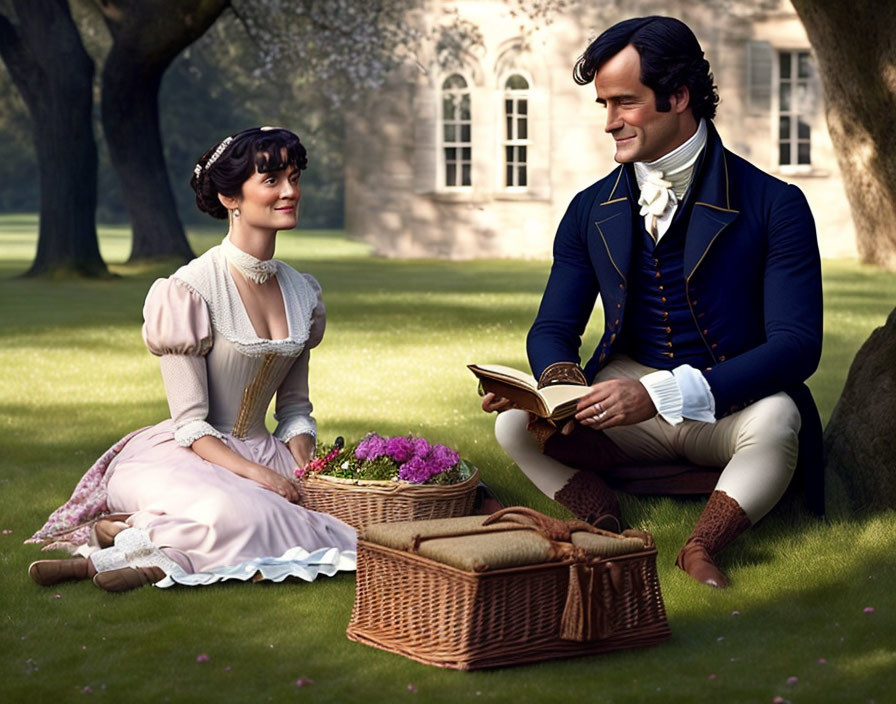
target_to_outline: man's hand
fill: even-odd
[[[483,410],[487,413],[500,412],[514,407],[513,403],[508,399],[496,396],[494,393],[490,392],[483,396],[481,405]]]
[[[617,426],[637,424],[656,415],[657,411],[645,387],[636,379],[621,378],[600,382],[592,386],[592,390],[578,401],[575,419],[587,427],[599,430]]]

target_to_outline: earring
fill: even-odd
[[[239,208],[235,208],[232,212],[234,217],[239,218],[240,216],[240,212]]]

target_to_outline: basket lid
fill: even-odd
[[[380,523],[367,526],[362,537],[367,541],[390,548],[412,552],[441,563],[467,571],[480,572],[553,562],[566,559],[577,550],[595,558],[611,557],[643,551],[650,541],[647,535],[619,535],[595,529],[579,521],[560,521],[523,507],[513,507],[489,516],[474,516],[393,523]]]

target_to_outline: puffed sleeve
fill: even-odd
[[[171,417],[175,425],[174,440],[181,446],[189,446],[200,437],[207,435],[223,438],[222,434],[207,422],[208,410],[208,382],[205,356],[212,347],[213,336],[208,307],[204,300],[187,286],[174,279],[159,279],[152,286],[147,296],[143,312],[144,316],[143,337],[149,351],[160,357],[160,365]]]
[[[310,348],[317,346],[323,337],[326,324],[326,315],[319,284],[312,276],[306,274],[305,277],[317,293],[317,303],[311,315],[309,334],[304,351],[296,360],[278,389],[276,397],[275,418],[279,423],[273,435],[286,443],[293,437],[302,434],[316,435],[316,423],[311,414],[313,407],[309,399],[308,384],[308,376]]]

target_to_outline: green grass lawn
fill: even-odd
[[[726,550],[723,565],[734,582],[728,591],[714,591],[688,579],[672,563],[700,510],[699,502],[665,498],[623,501],[629,521],[654,533],[659,551],[659,571],[673,637],[658,647],[485,672],[445,672],[351,642],[343,636],[353,601],[354,579],[349,573],[307,584],[238,584],[106,594],[87,582],[39,588],[25,574],[39,549],[21,544],[69,494],[86,467],[121,435],[168,414],[156,360],[144,349],[140,335],[142,301],[153,279],[171,273],[172,266],[123,266],[129,247],[127,228],[103,228],[102,252],[120,278],[98,281],[64,280],[52,283],[19,277],[34,254],[36,219],[28,216],[2,216],[0,225],[0,701],[229,702],[301,701],[542,702],[772,702],[776,696],[795,703],[890,701],[896,662],[896,514],[839,517],[829,523],[779,510]],[[395,261],[371,257],[364,246],[327,231],[282,234],[277,255],[320,279],[328,309],[328,334],[312,357],[311,389],[321,436],[357,438],[370,429],[389,434],[413,431],[458,448],[507,502],[526,504],[560,517],[566,514],[538,493],[500,451],[492,436],[492,419],[479,411],[475,381],[464,365],[474,361],[526,366],[524,340],[548,272],[548,262],[500,261]],[[826,309],[824,354],[819,372],[809,381],[825,421],[831,413],[856,350],[896,304],[896,277],[849,262],[824,262]],[[215,244],[224,233],[210,229],[190,233],[197,252]],[[594,345],[598,330],[588,330],[586,344]],[[301,676],[315,681],[298,689]]]

